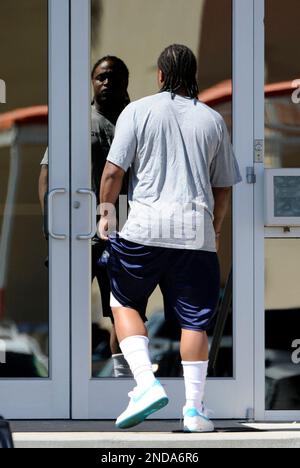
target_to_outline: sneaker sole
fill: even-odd
[[[116,427],[120,429],[127,429],[135,426],[143,422],[147,417],[163,408],[169,403],[169,399],[166,397],[164,397],[159,400],[153,403],[153,404],[146,408],[142,411],[130,417],[119,423],[116,423]]]
[[[215,432],[215,428],[208,430],[191,430],[186,427],[184,427],[183,430],[184,433],[210,433]]]

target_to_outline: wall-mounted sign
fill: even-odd
[[[296,226],[300,226],[300,169],[266,169],[265,174],[265,222],[266,226],[285,226],[289,227]]]

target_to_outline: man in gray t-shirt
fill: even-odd
[[[170,100],[170,93],[166,91],[130,104],[120,117],[117,126],[117,134],[110,151],[107,160],[126,171],[131,167],[129,190],[130,215],[120,235],[127,240],[145,245],[216,252],[215,233],[213,225],[214,198],[213,189],[219,187],[230,187],[241,180],[236,161],[233,154],[227,129],[222,117],[203,103],[185,96],[176,95]],[[186,226],[184,221],[189,219],[199,226],[200,234],[197,238],[190,233],[181,235]],[[162,236],[158,235],[164,225],[161,221],[171,221],[171,233],[166,229]],[[172,230],[179,234],[172,236]]]
[[[158,80],[162,92],[131,104],[123,111],[117,123],[115,138],[111,147],[102,179],[100,200],[103,217],[100,222],[100,232],[104,240],[107,236],[111,214],[109,204],[115,204],[125,172],[130,168],[129,200],[131,210],[126,224],[118,235],[110,236],[110,258],[108,266],[112,290],[111,303],[120,347],[130,366],[137,384],[128,407],[117,420],[117,427],[122,428],[131,427],[141,422],[150,414],[157,411],[168,403],[168,398],[163,388],[153,375],[149,357],[147,333],[142,319],[149,297],[158,284],[163,294],[166,318],[176,317],[182,329],[181,353],[186,393],[186,403],[183,409],[184,429],[190,432],[205,432],[213,430],[213,423],[206,417],[203,404],[204,390],[208,365],[208,346],[207,331],[212,325],[219,296],[220,274],[217,253],[220,231],[228,206],[232,186],[241,181],[238,165],[233,153],[226,125],[220,115],[199,101],[196,77],[197,63],[194,55],[186,46],[174,45],[167,48],[161,55],[158,62]]]

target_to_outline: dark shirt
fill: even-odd
[[[98,112],[94,105],[92,105],[91,116],[91,142],[92,164],[92,187],[97,199],[97,206],[100,202],[99,194],[100,190],[101,180],[106,161],[115,133],[115,125],[108,120],[105,116]],[[128,178],[126,174],[124,178],[121,194],[127,194],[128,188]],[[100,242],[100,238],[96,237],[92,240],[95,242]],[[116,206],[117,216],[118,214],[118,203],[117,201]]]
[[[115,130],[115,126],[101,114],[96,109],[93,104],[91,114],[91,125],[92,169],[92,188],[97,198],[97,202],[99,205],[99,194],[102,175],[106,162],[107,157],[114,137]]]
[[[99,205],[99,195],[101,180],[106,161],[115,133],[115,125],[113,124],[100,113],[96,109],[94,105],[92,105],[91,120],[91,135],[92,157],[92,188],[97,198],[97,202]],[[121,193],[127,195],[128,187],[128,177],[126,173],[124,180]]]

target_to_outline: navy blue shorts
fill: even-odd
[[[197,250],[186,250],[147,246],[130,242],[120,237],[110,238],[110,256],[108,262],[108,271],[113,299],[123,306],[137,310],[145,321],[146,310],[148,299],[159,284],[163,296],[165,315],[166,319],[172,319],[177,318],[182,329],[205,331],[209,329],[213,322],[219,298],[220,288],[220,268],[217,253]]]

